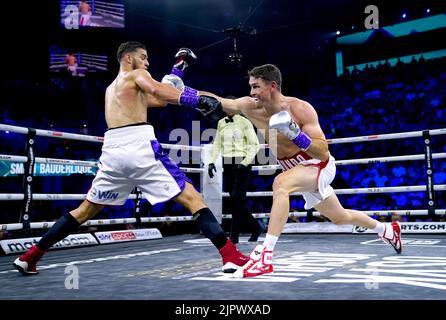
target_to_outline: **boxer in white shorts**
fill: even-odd
[[[101,156],[99,160],[99,169],[90,189],[87,195],[87,200],[95,204],[108,205],[122,205],[127,199],[130,192],[136,187],[140,189],[143,195],[152,205],[170,200],[180,194],[185,188],[187,182],[192,183],[163,150],[154,133],[153,127],[147,123],[137,124],[110,129],[105,133]]]
[[[134,187],[139,187],[145,197],[152,204],[173,200],[187,209],[193,216],[202,234],[208,238],[218,250],[222,258],[223,265],[222,270],[229,273],[244,265],[248,260],[227,237],[213,214],[185,175],[162,149],[155,136],[152,126],[147,123],[147,109],[151,107],[163,107],[168,103],[193,108],[208,116],[212,116],[213,112],[218,112],[219,102],[215,97],[208,96],[184,85],[177,75],[181,75],[192,59],[197,59],[191,50],[182,47],[175,57],[176,61],[172,72],[178,79],[166,75],[161,83],[153,79],[147,70],[149,63],[145,46],[138,42],[121,43],[117,53],[120,69],[116,78],[108,87],[105,94],[105,118],[109,129],[105,134],[102,154],[99,160],[99,170],[85,199],[79,207],[61,217],[43,236],[39,242],[13,262],[14,267],[23,274],[38,274],[36,264],[50,247],[78,229],[81,224],[95,216],[106,205],[122,205]],[[181,92],[176,87],[182,87]]]
[[[272,252],[286,222],[289,214],[289,195],[294,192],[302,192],[306,202],[305,208],[309,210],[313,207],[336,224],[350,224],[372,229],[385,241],[391,244],[397,253],[401,253],[402,247],[400,236],[400,227],[398,223],[384,224],[373,219],[362,212],[343,208],[330,185],[335,176],[335,168],[334,159],[330,154],[325,136],[321,128],[316,110],[307,102],[297,98],[283,95],[281,91],[282,81],[281,71],[274,65],[268,64],[252,68],[248,73],[251,90],[250,96],[237,99],[225,99],[214,95],[222,104],[223,110],[227,113],[242,113],[261,132],[284,170],[274,180],[273,187],[273,201],[267,233],[263,245],[258,245],[250,255],[250,260],[246,265],[235,272],[235,277],[250,277],[273,272],[272,259]]]

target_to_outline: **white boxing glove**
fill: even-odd
[[[288,139],[293,140],[299,134],[300,130],[299,126],[293,121],[291,117],[287,111],[281,111],[271,116],[271,117],[269,121],[269,128],[271,129],[275,129],[286,136]]]
[[[311,143],[311,138],[301,130],[298,124],[296,124],[287,111],[281,111],[271,116],[269,123],[269,129],[275,129],[284,135],[301,149],[305,151],[308,149]]]
[[[167,84],[168,84],[174,87],[180,91],[182,91],[184,88],[184,84],[183,80],[179,77],[175,75],[171,74],[168,74],[163,77],[161,82]]]

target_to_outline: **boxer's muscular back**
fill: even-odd
[[[105,117],[108,128],[112,128],[147,121],[147,108],[150,102],[154,98],[140,89],[136,84],[134,78],[134,71],[124,72],[119,73],[116,79],[110,84],[106,90],[105,101]]]

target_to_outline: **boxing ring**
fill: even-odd
[[[245,279],[236,279],[220,272],[220,258],[209,241],[199,234],[163,237],[159,235],[152,237],[150,241],[118,241],[104,245],[88,245],[67,250],[51,250],[38,266],[41,273],[35,277],[20,277],[11,265],[14,256],[0,256],[1,299],[89,299],[198,300],[249,300],[253,299],[284,300],[364,300],[401,299],[440,300],[446,298],[446,241],[444,223],[430,222],[431,227],[426,234],[418,234],[402,223],[404,250],[402,255],[395,255],[392,249],[380,241],[377,236],[354,228],[338,230],[320,228],[312,229],[300,233],[298,229],[305,224],[296,224],[281,236],[275,253],[273,274]],[[99,137],[29,128],[0,124],[0,130],[26,135],[26,156],[0,154],[0,160],[24,164],[24,193],[0,193],[0,201],[22,201],[21,221],[0,225],[0,230],[7,231],[50,228],[55,222],[31,222],[29,212],[31,202],[35,200],[56,201],[85,199],[86,194],[53,194],[33,193],[33,170],[36,163],[96,167],[98,162],[36,157],[34,150],[36,136],[102,143],[104,138]],[[430,130],[327,140],[330,144],[414,138],[423,138],[425,154],[343,160],[336,160],[337,167],[353,164],[370,164],[401,161],[425,161],[427,185],[345,189],[335,189],[337,195],[413,192],[426,192],[428,201],[424,210],[402,210],[364,211],[370,215],[423,215],[431,217],[446,214],[446,209],[436,207],[435,193],[446,191],[446,185],[434,185],[432,160],[446,158],[446,153],[433,153],[430,137],[446,134],[446,129]],[[221,168],[217,169],[218,179],[210,181],[203,165],[199,168],[181,168],[187,173],[200,174],[202,195],[220,221],[232,216],[222,213],[222,198],[229,196],[221,190]],[[132,218],[89,220],[82,226],[99,226],[130,223],[179,222],[192,220],[191,216],[145,217],[138,216]],[[208,146],[193,146],[161,144],[166,149],[199,152],[202,163],[206,163]],[[255,247],[242,236],[238,245],[241,252],[248,253]],[[279,165],[253,166],[253,172],[272,171],[280,169]],[[70,271],[76,270],[78,287],[66,287]],[[248,192],[247,197],[271,197],[272,191]],[[309,212],[290,212],[290,217],[308,216]],[[253,213],[255,218],[268,218],[269,213]],[[129,196],[129,200],[138,200],[138,193]],[[219,285],[210,290],[210,285]],[[318,217],[318,212],[311,213]],[[318,222],[319,226],[327,224]]]

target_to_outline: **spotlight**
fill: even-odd
[[[404,20],[407,16],[407,14],[405,13],[404,14],[403,12],[402,17]]]
[[[341,33],[342,32],[338,30],[336,33],[336,35],[340,35]]]
[[[426,13],[430,13],[431,11],[431,9],[429,7],[427,10],[426,8]]]

